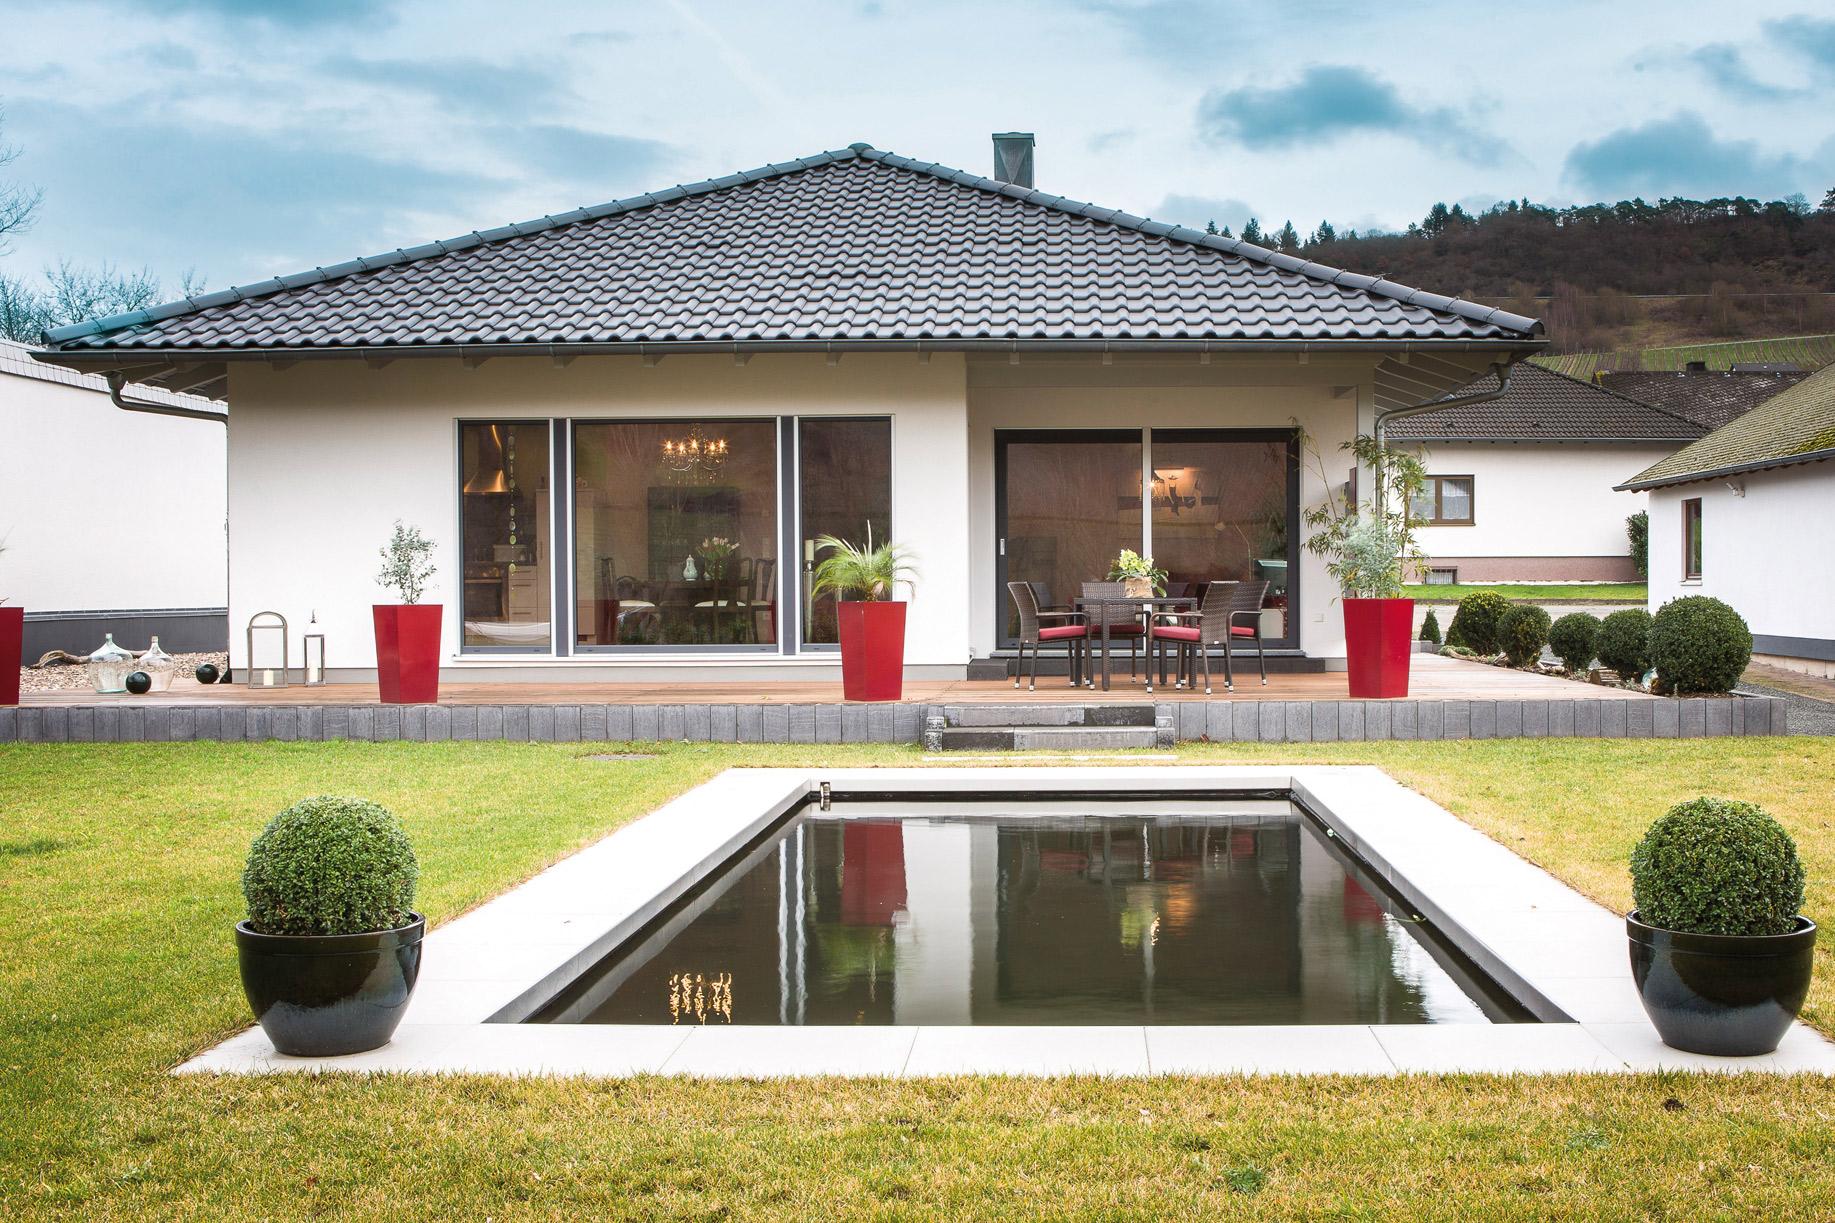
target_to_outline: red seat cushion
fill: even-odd
[[[1144,627],[1138,623],[1111,624],[1109,631],[1111,637],[1138,635],[1145,632]],[[1099,634],[1101,629],[1099,625],[1090,627],[1093,634]]]
[[[1169,625],[1159,625],[1154,628],[1154,636],[1170,640],[1190,642],[1197,642],[1201,640],[1200,630],[1196,627]]]
[[[1039,631],[1039,637],[1041,641],[1047,641],[1077,638],[1083,637],[1087,631],[1083,625],[1063,625],[1065,626],[1042,627]]]
[[[1256,634],[1254,628],[1247,626],[1236,625],[1231,627],[1231,635],[1237,637],[1248,637],[1253,638]]]

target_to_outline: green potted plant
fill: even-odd
[[[1167,572],[1163,569],[1156,567],[1151,557],[1144,557],[1133,551],[1124,549],[1119,553],[1108,574],[1108,580],[1122,582],[1125,594],[1131,598],[1146,598],[1164,594]]]
[[[420,599],[430,578],[438,571],[431,561],[434,545],[415,527],[406,527],[397,519],[389,542],[380,550],[383,563],[377,577],[378,584],[397,593],[398,603],[373,605],[379,693],[383,704],[429,703],[437,701],[442,608],[439,604],[421,605]]]
[[[386,1044],[401,1020],[418,976],[425,922],[413,908],[419,869],[411,845],[394,816],[375,803],[355,798],[320,796],[303,800],[277,814],[252,844],[241,882],[249,916],[235,927],[241,978],[256,1019],[279,1052],[300,1056],[330,1056],[359,1052]]]
[[[896,586],[901,582],[914,587],[915,570],[908,551],[888,541],[874,545],[869,523],[866,545],[861,546],[828,534],[816,540],[818,553],[827,553],[814,569],[811,598],[835,594],[839,644],[841,648],[845,699],[855,701],[897,701],[902,697],[906,604],[894,598]]]
[[[1340,586],[1345,625],[1349,696],[1360,699],[1407,697],[1414,603],[1404,595],[1404,574],[1426,567],[1414,533],[1421,524],[1411,508],[1427,482],[1423,461],[1413,453],[1389,449],[1371,435],[1361,435],[1341,446],[1373,473],[1371,498],[1360,504],[1339,497],[1317,450],[1303,434],[1301,440],[1326,491],[1325,501],[1304,511],[1303,520],[1312,533],[1305,541],[1306,550],[1325,559],[1326,570]]]
[[[1633,975],[1644,1008],[1666,1044],[1690,1052],[1728,1056],[1758,1055],[1774,1050],[1805,1002],[1811,980],[1815,924],[1799,912],[1804,896],[1804,871],[1791,837],[1777,821],[1755,804],[1704,797],[1677,805],[1653,824],[1630,858],[1634,906],[1626,918]]]
[[[24,609],[20,606],[9,604],[5,598],[0,597],[0,707],[18,705],[20,689],[20,670],[23,665],[23,635]],[[5,546],[0,544],[0,553],[4,553]]]

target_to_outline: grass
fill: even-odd
[[[1509,599],[1538,603],[1568,603],[1619,602],[1643,605],[1647,600],[1647,586],[1643,583],[1551,584],[1498,584],[1481,584],[1408,585],[1403,588],[1405,596],[1424,602],[1453,603],[1470,594],[1485,591],[1497,593]]]
[[[1590,380],[1598,369],[1638,370],[1680,370],[1690,361],[1706,361],[1710,369],[1725,370],[1736,362],[1792,362],[1812,371],[1835,361],[1835,336],[1826,334],[1745,340],[1714,341],[1603,352],[1543,354],[1531,359],[1536,363],[1573,377]]]
[[[1214,1080],[699,1083],[657,1079],[610,1082],[381,1077],[172,1079],[170,1067],[247,1023],[228,930],[238,913],[237,875],[248,841],[275,809],[309,792],[361,792],[401,814],[422,856],[422,906],[437,925],[729,764],[917,764],[910,748],[654,746],[654,758],[591,760],[601,744],[268,744],[0,745],[0,1186],[0,1207],[9,1218],[829,1217],[1035,1217],[1305,1214],[1471,1216],[1816,1215],[1835,1186],[1835,1082],[1826,1079],[1626,1077]],[[1834,741],[1771,740],[1193,746],[1185,759],[1377,763],[1608,904],[1625,904],[1624,857],[1646,823],[1672,801],[1706,791],[1762,801],[1796,832],[1810,871],[1812,916],[1826,909],[1835,870]],[[1835,1028],[1835,972],[1825,943],[1808,1017]]]

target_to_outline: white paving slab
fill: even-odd
[[[657,1072],[715,1076],[1017,1074],[1537,1072],[1682,1068],[1835,1072],[1835,1046],[1796,1024],[1777,1054],[1759,1059],[1712,1059],[1666,1049],[1643,1016],[1632,984],[1621,915],[1606,910],[1372,766],[1152,766],[1152,788],[1162,792],[1290,791],[1479,963],[1557,1023],[1314,1027],[1046,1027],[702,1028],[486,1023],[487,1018],[525,1018],[545,996],[616,946],[825,780],[836,793],[967,793],[1020,788],[1032,794],[1108,790],[1125,799],[1142,786],[1141,765],[1028,768],[738,769],[727,771],[478,909],[434,930],[426,940],[420,984],[396,1039],[382,1050],[339,1059],[293,1059],[276,1054],[258,1029],[249,1029],[186,1063],[179,1072],[262,1073],[317,1070],[612,1075]]]

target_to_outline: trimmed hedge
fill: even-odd
[[[251,927],[260,933],[290,935],[352,934],[399,928],[411,920],[419,869],[411,845],[395,817],[376,803],[356,798],[319,796],[303,800],[279,813],[253,842],[242,879]]]
[[[1634,902],[1643,923],[1671,931],[1715,935],[1773,935],[1791,932],[1803,903],[1805,874],[1790,834],[1758,805],[1739,801],[1702,797],[1676,805],[1653,824],[1630,857]]]
[[[1549,646],[1570,672],[1582,672],[1587,670],[1594,658],[1601,625],[1599,618],[1587,612],[1573,612],[1555,620],[1549,632]]]
[[[1540,659],[1542,650],[1547,643],[1551,626],[1549,614],[1540,607],[1529,605],[1517,605],[1510,608],[1501,619],[1498,626],[1499,645],[1511,665],[1518,667],[1531,667]]]
[[[1435,609],[1430,608],[1426,613],[1419,636],[1419,640],[1432,643],[1438,645],[1442,643],[1442,635]]]
[[[1460,600],[1447,634],[1447,644],[1458,645],[1486,655],[1498,653],[1501,647],[1498,632],[1500,621],[1512,606],[1508,600],[1496,592],[1480,591],[1466,596]]]
[[[1754,641],[1745,620],[1727,604],[1711,597],[1691,596],[1670,601],[1658,610],[1649,630],[1649,655],[1663,690],[1677,694],[1730,692],[1750,662]]]
[[[1649,668],[1649,636],[1652,618],[1644,609],[1626,609],[1609,614],[1602,620],[1595,647],[1595,655],[1603,665],[1613,670],[1626,682],[1637,682]]]

